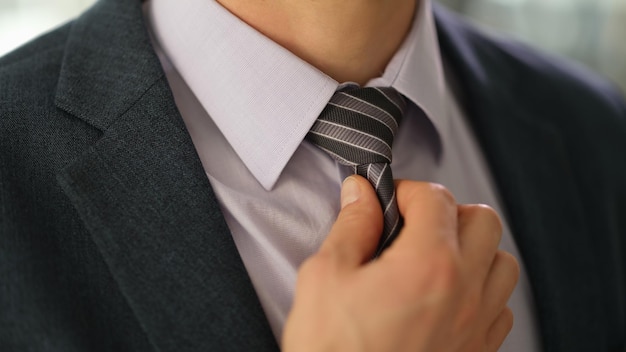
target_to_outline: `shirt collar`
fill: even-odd
[[[381,77],[375,78],[368,82],[366,86],[391,86],[401,93],[413,103],[421,108],[432,122],[439,133],[445,135],[448,123],[445,105],[446,84],[431,4],[431,0],[423,0],[421,7],[417,8],[412,27],[400,48],[392,58]]]
[[[308,131],[339,85],[336,81],[274,42],[242,21],[216,2],[203,0],[188,0],[181,2],[166,0],[151,0],[147,11],[156,41],[240,158],[265,190],[271,190],[288,162]],[[429,0],[425,0],[417,11],[413,25],[404,43],[389,63],[382,76],[368,82],[368,86],[392,86],[424,110],[438,129],[443,127],[443,74]]]

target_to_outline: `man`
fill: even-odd
[[[146,3],[144,13],[136,2],[106,0],[70,24],[5,57],[1,63],[1,141],[2,267],[8,283],[2,296],[4,339],[11,348],[79,350],[190,350],[208,348],[223,350],[272,349],[282,333],[299,264],[316,251],[329,231],[339,208],[339,184],[349,171],[303,138],[334,92],[352,84],[394,87],[408,100],[409,110],[394,141],[393,176],[443,183],[461,203],[487,203],[504,215],[503,248],[520,258],[521,280],[510,302],[517,324],[502,348],[510,350],[624,350],[625,337],[624,212],[626,164],[619,151],[624,150],[626,127],[624,100],[612,87],[576,67],[563,66],[515,44],[489,39],[439,7],[432,13],[428,1],[288,2],[190,1],[185,5],[156,1]],[[405,238],[421,238],[423,231],[404,231],[395,243]],[[298,324],[284,339],[287,347],[299,333]],[[298,309],[299,293],[292,316],[309,316]],[[413,187],[398,188],[399,201]]]

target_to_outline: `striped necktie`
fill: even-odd
[[[335,93],[316,121],[305,138],[324,150],[340,163],[352,167],[355,173],[368,179],[376,191],[384,213],[384,230],[375,256],[379,255],[392,241],[396,237],[402,226],[402,221],[398,210],[392,173],[390,167],[392,159],[391,145],[406,106],[404,98],[394,88],[378,88],[374,87],[358,88],[350,87]]]

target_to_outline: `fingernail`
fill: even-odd
[[[347,177],[344,181],[342,186],[341,195],[341,207],[342,209],[346,206],[358,200],[360,196],[360,189],[356,180],[352,177]]]

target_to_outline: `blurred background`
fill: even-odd
[[[462,14],[485,29],[498,32],[525,42],[549,52],[562,56],[566,56],[582,63],[614,81],[626,93],[626,0],[438,0],[442,3]]]
[[[455,11],[460,13],[487,30],[507,35],[558,55],[569,57],[580,62],[616,82],[626,93],[626,0],[437,0]],[[43,32],[55,27],[80,13],[95,2],[95,0],[0,0],[0,56]]]

